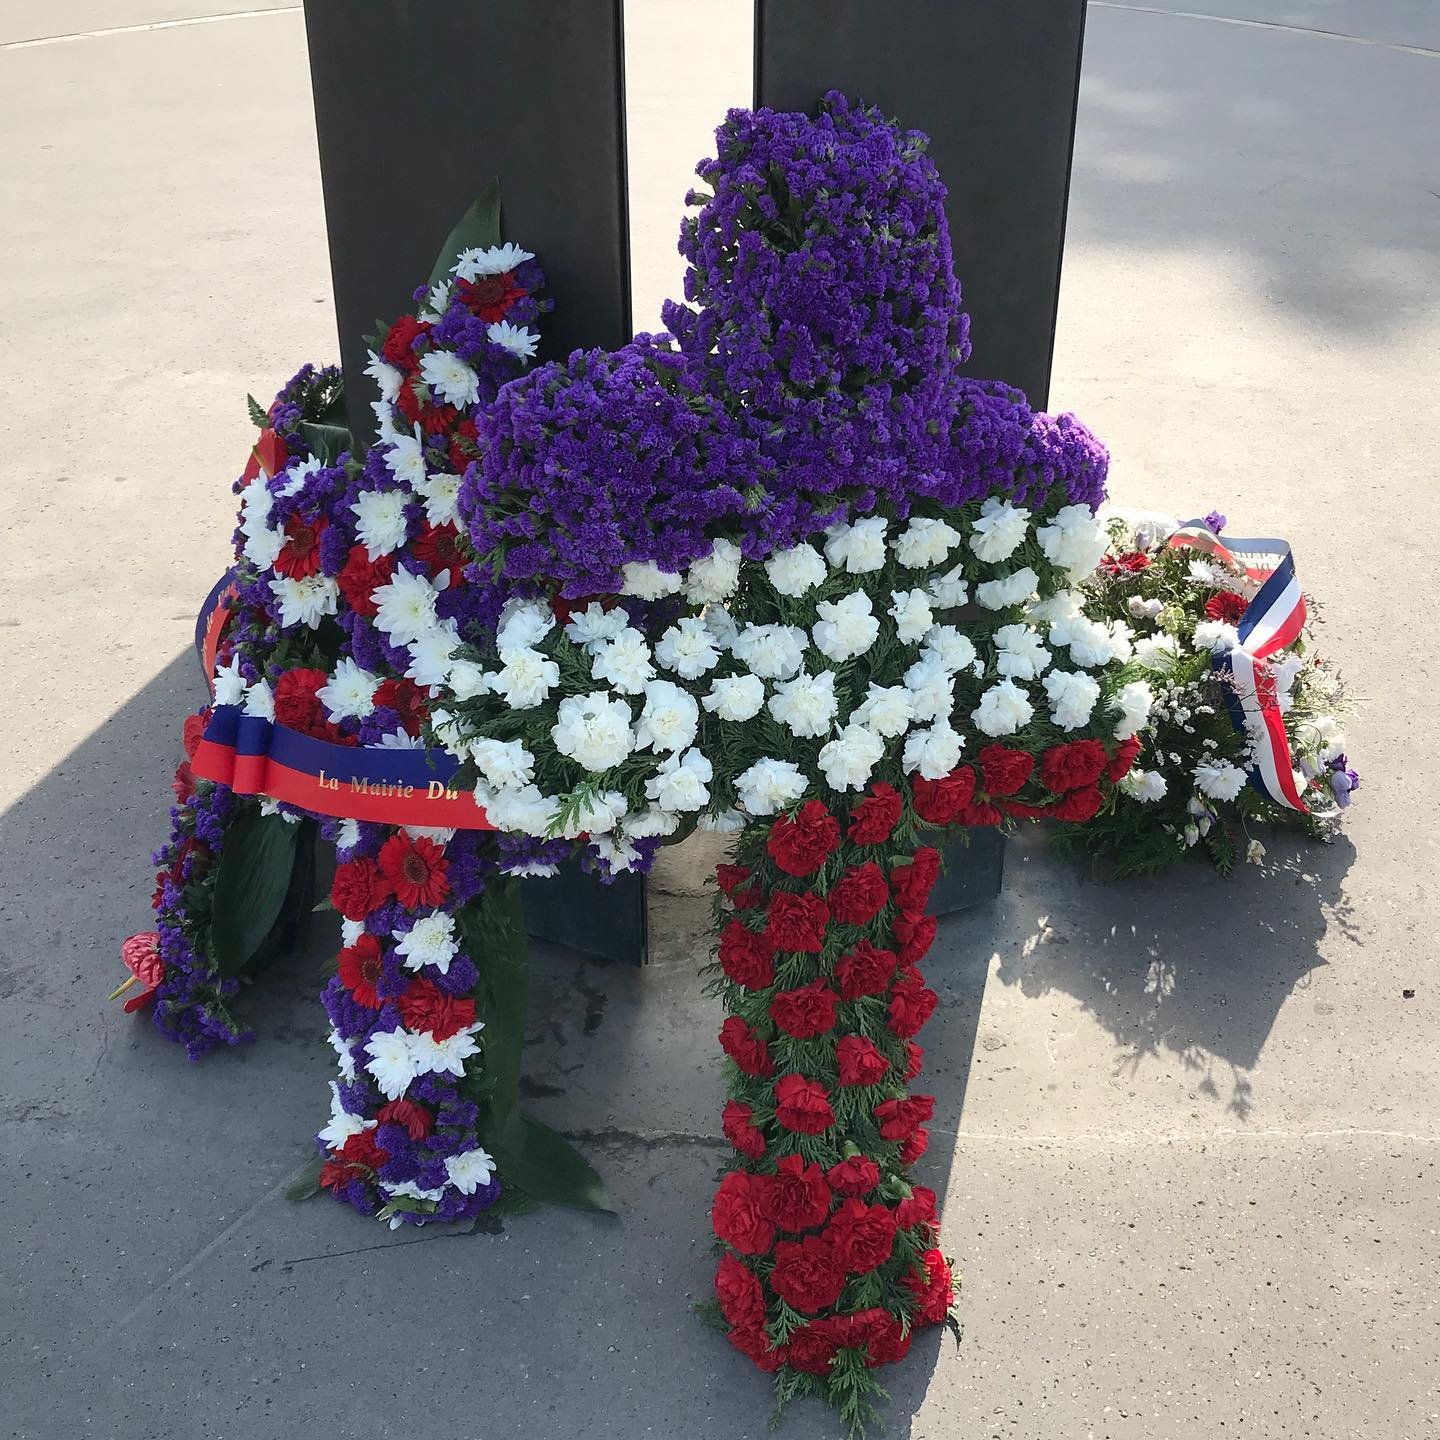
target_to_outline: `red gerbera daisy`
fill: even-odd
[[[314,575],[320,568],[320,539],[330,523],[323,514],[309,519],[296,515],[287,520],[284,527],[286,538],[274,562],[274,569],[281,574],[298,580]]]
[[[411,680],[404,678],[390,678],[381,682],[374,694],[374,704],[378,707],[390,709],[397,713],[407,733],[413,737],[419,735],[422,722],[428,714],[428,705],[423,691]]]
[[[414,837],[402,832],[391,837],[382,847],[377,858],[380,870],[392,886],[400,903],[408,909],[440,906],[449,893],[448,870],[442,847],[426,837]]]
[[[1204,609],[1207,618],[1237,626],[1243,618],[1248,607],[1248,603],[1244,596],[1232,591],[1220,591],[1213,595],[1206,601]]]
[[[358,1004],[377,1009],[383,1004],[376,987],[382,975],[382,949],[378,938],[368,933],[360,936],[353,945],[341,949],[338,959],[338,974]]]
[[[467,558],[461,548],[458,530],[454,524],[447,523],[440,526],[427,525],[412,543],[412,551],[425,565],[428,572],[433,576],[450,569],[452,584],[460,577]]]
[[[503,320],[514,302],[524,297],[528,292],[516,283],[513,271],[501,274],[481,277],[473,281],[462,279],[456,280],[456,288],[463,301],[473,314],[488,324]]]

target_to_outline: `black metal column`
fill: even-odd
[[[461,0],[304,0],[336,308],[352,428],[362,446],[373,436],[363,335],[410,308],[410,291],[423,282],[450,228],[486,182],[498,175],[503,193],[505,235],[539,255],[557,308],[543,323],[542,357],[563,356],[578,345],[621,345],[631,334],[624,125],[621,0]]]
[[[965,306],[972,316],[972,374],[1018,385],[1039,410],[1047,404],[1086,0],[814,0],[756,0],[756,104],[812,112],[820,95],[833,88],[870,103],[932,138],[931,153],[950,192],[947,210]]]

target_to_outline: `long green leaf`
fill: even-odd
[[[501,200],[500,185],[497,177],[485,186],[450,233],[440,251],[428,281],[431,288],[445,280],[461,252],[473,248],[486,248],[499,245],[501,240]]]
[[[478,905],[468,907],[461,920],[463,946],[481,972],[481,986],[476,1017],[484,1022],[483,1038],[487,1091],[481,1114],[481,1137],[504,1136],[515,1112],[527,1011],[529,974],[528,953],[517,881],[497,877],[491,881]]]
[[[210,952],[222,976],[236,975],[252,959],[270,931],[284,903],[293,870],[300,826],[286,821],[281,815],[263,816],[256,811],[244,817],[228,833],[216,875],[210,934]]]
[[[615,1213],[615,1207],[598,1173],[563,1136],[534,1118],[516,1111],[504,1137],[493,1142],[502,1185],[508,1181],[536,1201],[604,1213]]]
[[[299,429],[307,444],[324,467],[334,466],[341,454],[351,451],[353,442],[350,431],[344,426],[312,422],[301,422]]]

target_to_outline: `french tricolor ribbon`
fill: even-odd
[[[234,568],[226,571],[211,589],[197,616],[195,635],[195,647],[208,686],[213,694],[216,665],[220,643],[230,619],[232,604],[240,592]]]
[[[470,791],[453,789],[450,784],[461,762],[444,751],[339,745],[309,736],[277,722],[245,715],[238,705],[216,705],[190,765],[197,776],[227,785],[238,794],[262,795],[326,815],[396,825],[488,830],[494,828]]]
[[[1273,803],[1303,813],[1309,812],[1294,779],[1294,767],[1269,657],[1291,645],[1302,632],[1307,612],[1289,544],[1276,538],[1230,539],[1224,542],[1200,522],[1187,522],[1168,539],[1170,547],[1198,549],[1215,557],[1259,586],[1237,627],[1238,644],[1212,657],[1212,666],[1221,679],[1222,690],[1236,730],[1251,741],[1255,759],[1249,777],[1252,784]]]

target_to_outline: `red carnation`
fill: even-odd
[[[1034,756],[1027,751],[1011,749],[995,742],[981,750],[976,758],[983,778],[984,788],[989,795],[998,797],[1009,796],[1018,792],[1028,780],[1034,767]]]
[[[976,775],[971,767],[963,766],[938,780],[930,780],[918,775],[912,781],[912,794],[915,811],[924,821],[939,826],[952,825],[973,796],[976,788]]]
[[[875,1162],[864,1156],[858,1154],[840,1161],[826,1172],[826,1179],[834,1193],[841,1196],[863,1196],[873,1190],[880,1180],[880,1171]]]
[[[847,836],[854,845],[876,845],[889,838],[902,813],[902,800],[898,790],[884,782],[876,782],[871,787],[870,793],[859,803],[851,813]]]
[[[743,1253],[762,1254],[769,1251],[775,1240],[774,1226],[762,1213],[759,1200],[764,1188],[759,1178],[745,1171],[732,1171],[723,1178],[712,1206],[712,1222],[715,1235]]]
[[[728,1100],[722,1113],[722,1131],[733,1147],[739,1152],[752,1159],[759,1159],[765,1153],[766,1147],[762,1132],[753,1123],[751,1106],[735,1100]]]
[[[1114,782],[1121,780],[1130,772],[1143,747],[1140,739],[1136,736],[1130,736],[1118,745],[1105,771],[1106,778]]]
[[[775,1248],[775,1264],[769,1278],[770,1286],[783,1301],[801,1313],[812,1314],[836,1304],[845,1285],[846,1276],[829,1242],[816,1235],[809,1235],[797,1241],[780,1241]]]
[[[874,1270],[890,1257],[897,1231],[895,1214],[884,1204],[869,1204],[857,1198],[847,1198],[841,1202],[822,1233],[833,1247],[837,1257],[849,1274],[862,1274]]]
[[[318,515],[308,520],[293,514],[284,524],[285,539],[272,566],[277,573],[296,579],[312,576],[320,570],[320,540],[330,523],[324,515]]]
[[[458,530],[452,522],[437,526],[426,524],[411,546],[412,552],[425,566],[429,574],[433,576],[448,569],[452,585],[457,582],[468,559],[462,548]]]
[[[394,402],[397,408],[412,426],[418,423],[425,405],[421,390],[424,381],[417,374],[401,385]]]
[[[823,1086],[798,1074],[790,1074],[781,1078],[775,1085],[776,1117],[779,1124],[793,1132],[805,1134],[819,1134],[834,1124],[834,1114],[826,1091]]]
[[[912,1040],[905,1040],[905,1046],[907,1057],[907,1063],[903,1076],[904,1081],[908,1083],[916,1078],[921,1071],[924,1053],[924,1049]]]
[[[889,898],[889,891],[884,874],[879,865],[872,861],[846,870],[826,896],[832,919],[840,923],[858,925],[867,923],[883,908]]]
[[[1109,574],[1117,576],[1141,573],[1151,565],[1150,557],[1142,551],[1130,551],[1118,555],[1106,554],[1100,562],[1101,568]]]
[[[1103,796],[1098,786],[1091,785],[1084,788],[1070,791],[1053,807],[1051,813],[1056,819],[1080,823],[1087,822],[1095,816],[1103,805]]]
[[[1096,740],[1081,740],[1055,746],[1045,752],[1041,762],[1041,778],[1046,787],[1057,794],[1094,784],[1104,772],[1109,759],[1104,745]]]
[[[1248,602],[1243,596],[1232,591],[1224,590],[1211,595],[1205,603],[1204,612],[1207,618],[1237,626],[1244,617],[1248,607]]]
[[[477,428],[474,421],[468,417],[459,423],[450,439],[448,453],[451,469],[456,472],[463,474],[470,461],[478,457],[478,448],[476,444]]]
[[[1050,804],[1038,805],[1033,805],[1011,800],[1003,800],[999,802],[1005,814],[1024,819],[1040,819],[1048,817],[1053,813],[1053,808]]]
[[[206,727],[211,716],[210,708],[206,707],[199,712],[187,717],[184,722],[182,734],[184,751],[187,759],[193,762]]]
[[[799,1155],[788,1155],[779,1160],[776,1173],[770,1178],[761,1200],[762,1211],[782,1230],[796,1233],[824,1224],[829,1213],[831,1201],[831,1190],[818,1164],[807,1164]]]
[[[732,919],[722,932],[718,949],[718,958],[724,973],[734,983],[750,990],[765,989],[774,981],[774,946],[767,934],[756,934],[745,927],[740,921]]]
[[[775,1373],[786,1361],[785,1351],[775,1346],[762,1325],[736,1327],[730,1331],[727,1337],[732,1346],[758,1366],[764,1373]]]
[[[752,872],[749,867],[737,864],[719,863],[715,870],[717,885],[722,894],[733,900],[735,893],[749,881]]]
[[[437,1042],[444,1041],[474,1023],[476,1014],[475,1001],[468,997],[456,997],[442,990],[430,980],[418,977],[400,997],[399,1006],[405,1027],[416,1033],[430,1033]]]
[[[775,949],[790,952],[817,953],[822,949],[825,927],[829,917],[828,907],[819,896],[812,894],[793,894],[782,892],[772,897],[767,910],[766,935]]]
[[[331,727],[324,707],[316,693],[328,683],[329,677],[323,669],[290,669],[279,676],[274,685],[274,709],[276,722],[304,734],[326,739],[331,735]]]
[[[938,1003],[938,994],[924,985],[918,974],[910,973],[898,980],[893,988],[888,1009],[889,1029],[902,1038],[909,1038],[917,1034],[933,1013]]]
[[[332,886],[332,902],[342,917],[353,921],[359,921],[390,898],[393,889],[372,858],[362,857],[337,865]]]
[[[745,1074],[763,1078],[774,1074],[775,1067],[765,1042],[760,1039],[744,1019],[737,1016],[730,1016],[722,1025],[719,1036],[721,1046],[724,1051]]]
[[[739,1258],[727,1252],[720,1260],[715,1277],[714,1286],[722,1314],[733,1327],[763,1327],[766,1316],[765,1299],[759,1279]]]
[[[377,856],[380,869],[393,888],[400,903],[410,910],[441,905],[449,893],[448,869],[442,847],[425,836],[415,837],[402,831],[385,842]]]
[[[811,1321],[792,1333],[785,1349],[785,1361],[792,1369],[806,1373],[824,1376],[828,1373],[836,1352],[836,1345],[829,1328],[823,1321]]]
[[[890,1063],[869,1038],[848,1034],[838,1042],[836,1049],[839,1084],[843,1086],[874,1085],[890,1071]]]
[[[928,1146],[928,1130],[921,1128],[915,1131],[907,1140],[902,1143],[899,1157],[902,1164],[908,1166],[915,1164],[924,1154]]]
[[[382,948],[378,938],[365,932],[353,944],[342,948],[338,958],[338,971],[341,981],[349,990],[357,1003],[372,1009],[379,1009],[383,1003],[376,987],[382,975]]]
[[[419,735],[422,723],[428,717],[429,711],[426,695],[415,682],[405,678],[390,678],[381,682],[373,696],[374,706],[392,710],[398,715],[407,734],[415,738]]]
[[[953,1280],[949,1264],[938,1249],[929,1249],[920,1256],[919,1268],[907,1272],[902,1281],[917,1297],[920,1303],[915,1318],[918,1323],[937,1324],[944,1322],[953,1302]]]
[[[849,952],[840,959],[835,968],[835,979],[841,999],[852,1001],[866,995],[883,994],[898,964],[895,952],[878,948],[867,940],[862,940]]]
[[[394,558],[387,554],[372,560],[364,544],[357,544],[350,549],[346,562],[337,577],[337,584],[349,607],[364,618],[373,618],[378,612],[378,606],[372,597],[374,590],[389,583],[394,574]]]
[[[840,833],[838,822],[821,800],[809,800],[801,807],[793,818],[783,814],[776,819],[767,837],[766,848],[778,868],[791,876],[802,877],[815,873],[839,845]]]
[[[908,1230],[920,1225],[934,1226],[937,1222],[937,1198],[934,1190],[917,1184],[912,1190],[911,1196],[901,1201],[896,1208],[896,1216],[899,1227]]]
[[[1003,823],[1004,813],[997,805],[982,801],[975,801],[963,808],[957,819],[959,824],[970,827],[993,827]]]
[[[338,1152],[341,1159],[347,1164],[377,1171],[389,1158],[388,1152],[381,1148],[376,1138],[374,1129],[370,1128],[349,1136]]]
[[[413,315],[403,315],[392,324],[382,345],[382,356],[386,361],[407,373],[417,368],[419,361],[413,349],[413,341],[430,331],[431,325],[420,321]]]
[[[883,1309],[876,1307],[835,1319],[849,1321],[849,1347],[868,1350],[867,1366],[872,1367],[897,1363],[905,1358],[911,1345],[913,1330],[905,1328],[900,1321]]]
[[[434,1115],[425,1105],[402,1098],[385,1103],[375,1114],[379,1124],[393,1124],[403,1127],[411,1141],[421,1140],[430,1134],[434,1123]]]
[[[821,979],[806,986],[778,993],[770,1002],[770,1014],[777,1026],[788,1034],[799,1039],[808,1039],[828,1033],[835,1024],[837,997]]]
[[[938,930],[938,920],[934,915],[902,913],[895,918],[893,930],[898,947],[897,951],[899,963],[903,966],[914,964],[926,954],[932,945]]]
[[[890,885],[899,908],[904,912],[922,912],[940,872],[940,854],[934,847],[925,846],[918,849],[909,863],[893,867],[890,872]]]
[[[903,1141],[934,1115],[935,1096],[921,1095],[887,1100],[875,1106],[873,1110],[882,1138],[893,1141]]]

